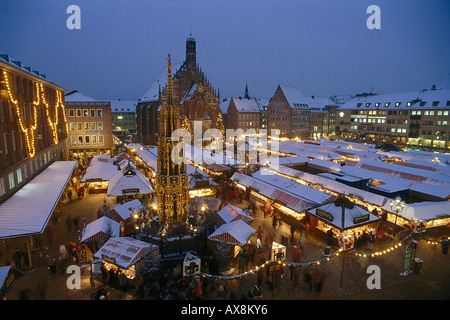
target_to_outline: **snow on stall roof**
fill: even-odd
[[[324,205],[317,208],[308,210],[309,213],[317,217],[316,210],[322,210],[329,214],[333,216],[333,221],[326,220],[328,224],[331,224],[338,228],[342,230],[357,227],[361,225],[378,221],[380,217],[374,215],[360,207],[356,205],[351,209],[349,208],[345,208],[344,219],[344,225],[342,225],[342,207],[338,206],[334,202],[329,204]],[[362,223],[354,224],[354,218],[361,217],[369,214],[369,220]],[[320,217],[320,215],[319,218],[324,219]]]
[[[130,190],[139,189],[138,194],[148,194],[153,193],[153,189],[151,186],[149,181],[144,174],[143,174],[138,170],[134,168],[135,174],[133,175],[123,175],[127,171],[127,167],[117,173],[110,181],[108,185],[107,196],[121,196],[125,195],[124,190]]]
[[[406,204],[403,210],[398,214],[407,219],[411,219],[413,218],[426,221],[433,220],[440,217],[448,217],[450,214],[450,201],[446,201],[434,202],[427,201],[425,202],[420,202],[416,203]],[[390,206],[388,202],[385,206],[385,210],[390,211]]]
[[[66,186],[76,165],[76,161],[56,161],[48,167],[24,186],[6,201],[0,205],[0,238],[7,238],[38,234],[42,233]]]
[[[88,167],[85,172],[81,180],[81,182],[87,182],[90,180],[94,180],[109,181],[119,172],[117,166],[111,163],[99,161],[98,161]]]
[[[318,184],[323,187],[342,194],[353,195],[357,196],[363,199],[367,202],[381,207],[386,203],[390,201],[390,199],[386,197],[370,192],[355,188],[325,177],[325,174],[320,174],[316,175],[284,166],[280,165],[278,169],[279,173],[287,175],[291,177],[295,177],[310,183],[314,184]],[[328,175],[335,177],[338,177],[329,173]]]
[[[115,237],[109,239],[93,256],[100,259],[104,255],[115,259],[116,263],[115,264],[125,269],[127,269],[133,265],[137,261],[144,251],[145,253],[154,251],[158,249],[158,246],[142,241],[129,237]]]
[[[139,213],[143,211],[144,207],[138,198],[123,204],[120,203],[113,206],[108,210],[110,211],[114,210],[118,214],[125,220],[129,218],[135,211]]]
[[[216,213],[227,223],[231,222],[234,219],[240,216],[246,221],[250,221],[254,220],[247,212],[242,209],[237,207],[230,204],[228,204],[225,206],[219,211]]]
[[[102,216],[104,217],[99,218],[86,225],[86,228],[83,230],[81,242],[87,241],[93,236],[101,232],[106,233],[110,230],[112,237],[120,236],[120,223],[106,216]]]
[[[255,233],[255,230],[242,220],[237,220],[232,222],[223,224],[212,233],[208,238],[212,240],[230,243],[236,245],[241,245],[241,246],[246,244],[249,237]],[[225,234],[228,234],[232,237],[229,237]]]

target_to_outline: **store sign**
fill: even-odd
[[[411,221],[411,228],[413,232],[417,233],[421,233],[426,231],[426,224],[424,221],[417,219],[412,218]]]
[[[316,215],[317,215],[329,221],[333,221],[334,217],[333,215],[324,211],[320,209],[316,209]]]
[[[105,262],[109,263],[116,264],[116,259],[114,257],[110,257],[104,254],[102,254],[102,260]]]
[[[369,214],[364,215],[359,217],[355,217],[353,220],[353,223],[356,224],[368,221],[370,218]]]
[[[270,254],[271,260],[272,261],[281,261],[285,260],[286,256],[286,247],[274,241],[273,240],[271,251],[271,256]]]
[[[124,189],[122,190],[123,194],[134,194],[139,193],[139,190],[141,189],[137,188],[131,188],[129,189]]]
[[[195,275],[200,273],[201,261],[201,259],[189,253],[188,253],[185,258],[183,264],[183,274],[184,276],[188,276]]]

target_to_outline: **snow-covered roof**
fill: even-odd
[[[182,101],[189,101],[191,98],[193,94],[194,94],[198,87],[198,84],[196,83],[194,84],[186,91],[185,96],[184,96]]]
[[[237,220],[232,222],[223,224],[210,235],[208,239],[227,243],[235,245],[239,245],[241,246],[246,244],[249,237],[255,233],[255,230],[242,220]]]
[[[99,181],[109,181],[119,172],[117,166],[113,164],[108,162],[96,161],[92,165],[88,166],[80,182]]]
[[[449,109],[448,101],[450,101],[450,90],[446,89],[447,90],[435,90],[412,92],[400,92],[380,94],[372,94],[356,96],[339,107],[339,110],[348,109],[356,109],[367,110],[378,109],[382,110],[387,109],[409,109],[413,110],[422,109]],[[438,104],[434,105],[436,100]]]
[[[6,63],[7,64],[15,68],[25,72],[35,77],[37,77],[47,81],[46,76],[46,75],[41,73],[37,70],[34,70],[30,67],[24,64],[20,61],[9,55],[4,53],[0,53],[0,62]]]
[[[99,101],[81,93],[76,90],[75,90],[65,93],[65,101],[68,102],[88,102]]]
[[[365,224],[372,223],[377,221],[381,219],[360,207],[355,204],[352,209],[348,208],[345,208],[344,219],[344,223],[342,226],[342,207],[338,206],[333,202],[319,207],[314,209],[308,210],[309,213],[325,221],[329,224],[333,225],[339,229],[342,230],[353,228]],[[365,216],[369,218],[359,223],[354,223],[357,222],[356,218],[364,217]],[[327,214],[325,218],[318,213],[317,210],[321,210]]]
[[[231,98],[238,112],[260,112],[260,109],[258,104],[255,99],[239,98]]]
[[[224,98],[223,100],[222,98],[219,104],[219,106],[222,112],[223,115],[227,114],[229,103],[230,105],[231,98]]]
[[[127,269],[133,265],[139,258],[148,253],[157,250],[158,246],[129,237],[115,237],[109,239],[93,256],[100,259],[104,255],[110,258],[115,258],[115,264],[123,269]]]
[[[310,109],[314,107],[324,107],[329,105],[334,106],[337,104],[327,98],[321,98],[317,97],[305,96],[301,93],[299,89],[295,87],[283,85],[279,85],[284,94],[291,108],[296,109]]]
[[[88,240],[95,235],[101,232],[106,233],[110,230],[111,234],[109,234],[113,237],[120,236],[120,223],[106,216],[104,216],[86,225],[86,228],[83,230],[81,242],[87,241]]]
[[[110,211],[114,211],[124,220],[128,219],[131,215],[132,217],[133,212],[141,212],[144,210],[144,206],[142,204],[139,199],[134,199],[134,200],[127,202],[123,204],[120,203],[113,206],[108,210]]]
[[[242,219],[246,221],[253,221],[254,219],[247,212],[242,209],[237,207],[230,204],[228,204],[225,206],[219,211],[217,213],[223,220],[226,223],[232,222],[234,220],[238,219]]]
[[[153,193],[153,189],[151,186],[149,181],[143,173],[133,167],[126,167],[117,173],[110,181],[108,185],[107,196],[121,196],[129,194],[148,194]],[[129,171],[133,171],[134,174],[128,174]]]
[[[116,100],[111,100],[111,109],[112,113],[132,112],[136,112],[136,109],[137,101],[133,100],[125,100],[120,99]]]
[[[68,182],[77,163],[76,161],[56,161],[48,167],[29,182],[7,200],[0,205],[0,238],[7,238],[39,234],[43,232]]]
[[[421,220],[427,221],[442,217],[446,217],[450,216],[450,201],[446,201],[434,202],[425,201],[416,203],[406,204],[402,211],[398,214],[401,216],[409,220],[413,218]],[[390,205],[388,202],[385,206],[385,210],[391,211]]]
[[[152,85],[144,95],[139,102],[143,102],[158,101],[159,99],[159,94],[160,88],[162,92],[163,91],[166,85],[167,75],[167,71],[165,68],[164,70],[159,76],[153,83]],[[176,63],[172,65],[173,69],[172,70],[172,75],[175,75],[180,69],[183,66],[184,62],[179,62],[181,63]]]

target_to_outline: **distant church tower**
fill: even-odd
[[[249,99],[250,98],[248,89],[247,82],[246,85],[244,94],[244,98]]]
[[[177,141],[172,141],[171,137],[174,130],[181,128],[180,105],[173,102],[173,84],[171,59],[169,54],[168,63],[167,83],[165,92],[166,96],[160,110],[160,126],[161,130],[157,146],[158,155],[157,162],[156,191],[159,221],[162,226],[167,225],[169,228],[175,225],[180,226],[187,222],[189,209],[188,176],[186,170],[186,163],[181,160],[179,164],[175,164],[171,156],[175,146],[180,143]],[[182,156],[183,149],[179,152]]]
[[[187,38],[186,43],[186,64],[189,66],[196,66],[196,43],[195,38],[192,37],[192,31],[191,29],[189,38]]]

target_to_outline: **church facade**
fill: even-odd
[[[202,121],[202,133],[208,129],[215,128],[224,131],[224,125],[221,110],[219,106],[220,100],[219,95],[202,71],[196,60],[196,40],[190,35],[186,41],[186,58],[184,62],[173,65],[173,103],[180,106],[180,113],[182,128],[188,129],[193,134],[193,129],[194,121]],[[164,71],[139,101],[136,108],[137,120],[137,141],[145,145],[156,145],[161,131],[160,111],[166,96],[166,74]]]

